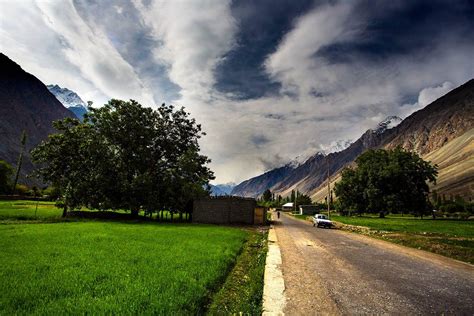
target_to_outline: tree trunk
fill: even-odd
[[[385,218],[385,214],[383,211],[379,213],[379,218]]]
[[[64,204],[62,216],[63,218],[67,216],[67,210],[68,212],[67,207],[67,206],[68,205]]]

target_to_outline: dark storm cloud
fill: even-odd
[[[335,43],[321,48],[315,56],[324,58],[331,63],[341,63],[356,62],[361,59],[373,62],[383,61],[401,55],[407,55],[422,51],[427,54],[437,45],[437,41],[455,37],[457,42],[472,42],[474,38],[474,1],[453,1],[419,0],[417,1],[399,1],[389,2],[359,1],[354,8],[352,15],[356,18],[365,21],[355,40]]]
[[[279,83],[271,80],[267,75],[263,66],[264,60],[268,54],[272,53],[285,34],[291,29],[294,19],[311,9],[314,5],[312,0],[301,0],[297,1],[285,0],[267,0],[263,1],[239,0],[233,2],[231,7],[232,15],[236,18],[239,28],[236,38],[235,48],[226,54],[223,61],[216,70],[216,89],[222,92],[228,93],[231,98],[244,100],[277,93],[280,87]]]

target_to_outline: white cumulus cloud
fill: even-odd
[[[83,77],[87,79],[106,95],[110,98],[128,99],[132,98],[149,106],[154,105],[153,97],[149,89],[145,86],[129,64],[124,60],[98,25],[91,22],[86,23],[79,14],[71,1],[36,1],[46,23],[64,42],[62,50],[68,61],[78,67]]]
[[[450,82],[447,81],[438,86],[426,88],[420,91],[418,98],[418,104],[422,107],[423,107],[431,103],[455,88],[455,86]]]

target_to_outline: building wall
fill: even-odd
[[[299,213],[303,215],[313,215],[319,212],[319,208],[317,206],[309,205],[300,205],[299,208],[300,208]]]
[[[193,222],[198,223],[225,224],[254,224],[254,214],[256,205],[256,201],[254,199],[233,197],[212,197],[207,199],[195,200],[193,203]]]

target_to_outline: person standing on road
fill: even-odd
[[[277,211],[277,217],[279,220],[280,216],[280,211]]]

